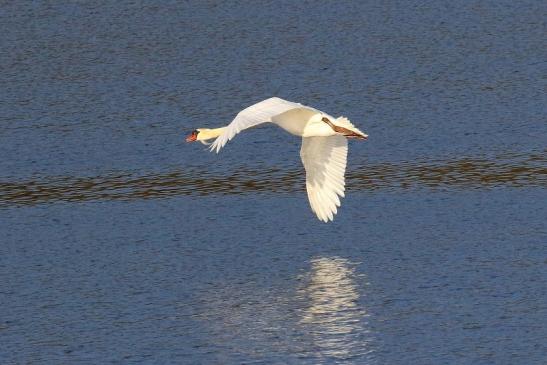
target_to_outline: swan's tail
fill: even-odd
[[[360,130],[351,123],[350,120],[345,117],[341,116],[335,120],[334,124],[337,126],[347,129],[356,134],[357,135],[352,137],[355,137],[365,139],[369,136],[368,135]]]

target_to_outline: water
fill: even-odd
[[[254,3],[104,1],[92,3],[9,2],[0,8],[0,292],[0,359],[2,364],[53,363],[330,364],[544,364],[547,359],[547,206],[546,93],[547,83],[545,2],[420,2]],[[238,135],[217,157],[198,144],[184,144],[184,136],[195,127],[217,127],[230,121],[240,108],[274,95],[311,105],[337,116],[345,115],[370,136],[369,142],[350,144],[346,197],[333,223],[321,224],[309,210],[298,152],[301,141],[269,126]]]

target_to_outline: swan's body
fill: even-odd
[[[306,185],[308,196],[312,210],[320,220],[327,222],[332,220],[340,204],[339,196],[344,197],[345,182],[344,177],[347,159],[347,138],[366,139],[368,136],[355,127],[349,120],[343,117],[336,118],[310,107],[273,97],[253,105],[241,111],[228,126],[215,129],[197,129],[185,140],[189,142],[198,140],[202,142],[215,138],[209,149],[218,153],[221,148],[239,132],[263,123],[271,122],[284,129],[291,134],[302,137],[302,145],[300,155],[306,171]]]

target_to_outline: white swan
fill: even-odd
[[[266,122],[272,122],[294,135],[303,137],[300,154],[306,173],[306,187],[311,208],[320,220],[327,222],[332,220],[340,204],[339,196],[344,197],[345,182],[344,177],[347,158],[347,138],[367,139],[368,135],[360,131],[345,117],[334,118],[327,114],[313,108],[297,103],[287,101],[276,97],[272,97],[242,110],[228,126],[214,129],[200,128],[193,131],[191,135],[186,138],[186,142],[200,141],[205,144],[207,140],[217,138],[210,146],[210,150],[218,153],[221,148],[238,133],[244,130]]]

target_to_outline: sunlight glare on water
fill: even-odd
[[[305,331],[311,335],[313,343],[320,349],[320,357],[330,357],[344,359],[349,359],[372,352],[372,340],[367,338],[366,319],[368,315],[365,309],[360,307],[359,289],[368,285],[363,276],[358,277],[350,261],[337,257],[323,257],[311,259],[312,268],[307,278],[307,284],[300,291],[300,295],[309,302],[309,307],[303,311],[300,322],[306,329]],[[361,281],[358,286],[357,280]]]

